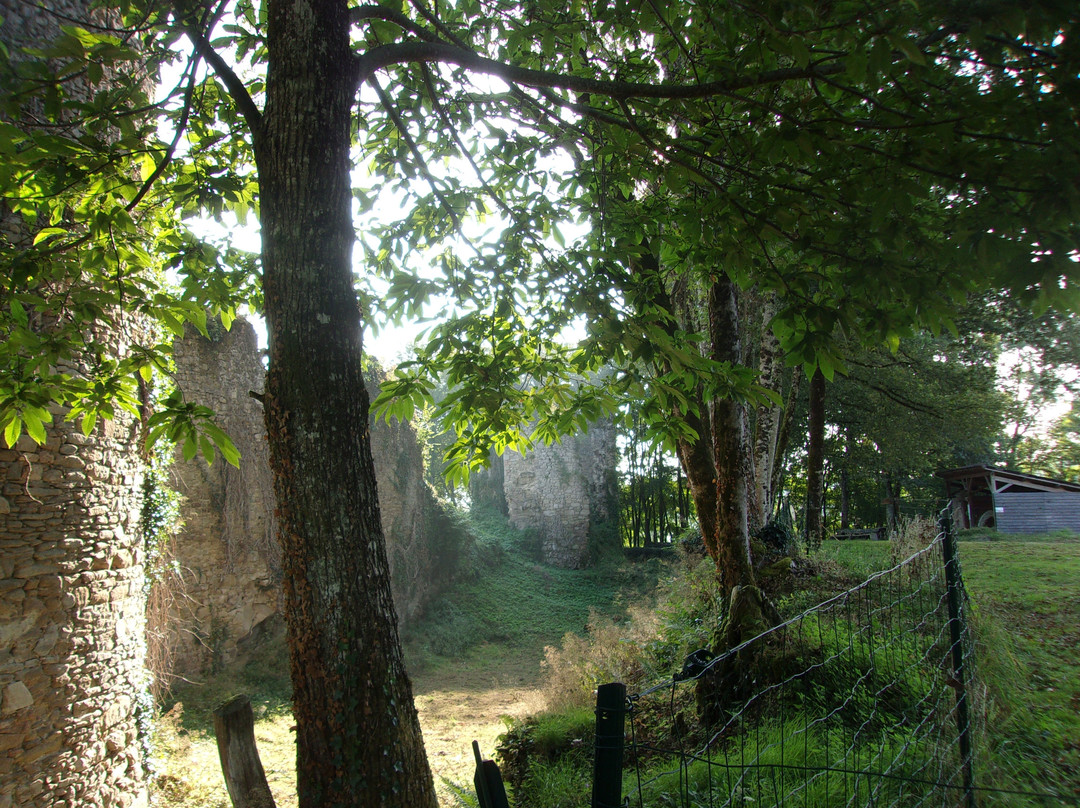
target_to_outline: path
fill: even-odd
[[[413,675],[414,694],[424,735],[425,744],[443,808],[455,805],[444,779],[471,790],[475,764],[471,744],[477,739],[484,757],[493,757],[496,739],[506,728],[503,716],[519,718],[538,711],[543,707],[538,656],[533,652],[491,648],[492,653],[482,653],[471,659],[454,661]]]

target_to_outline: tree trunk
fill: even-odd
[[[285,599],[297,740],[299,806],[436,806],[434,790],[399,642],[377,500],[368,429],[368,401],[361,373],[361,316],[352,282],[350,127],[356,80],[346,3],[309,0],[270,0],[268,23],[269,62],[265,116],[256,138],[262,213],[264,288],[270,350],[265,407],[283,553]]]
[[[750,479],[750,455],[742,404],[731,397],[712,401],[713,421],[712,436],[716,483],[716,558],[724,593],[729,592],[736,586],[753,586],[755,582],[750,553],[747,486]],[[709,329],[713,357],[716,361],[737,364],[741,358],[740,326],[735,285],[726,275],[721,275],[711,286],[708,297]]]
[[[825,381],[825,377],[818,368],[811,379],[809,395],[809,441],[807,463],[807,493],[805,538],[807,549],[813,549],[819,547],[822,541],[822,515],[824,472]]]
[[[782,406],[766,404],[758,406],[755,421],[753,448],[754,487],[751,504],[751,515],[754,526],[759,528],[769,521],[773,510],[773,491],[774,467],[777,462],[777,447],[781,426]],[[761,312],[762,332],[759,349],[760,384],[780,394],[783,367],[779,342],[771,330],[770,323],[776,312],[776,297],[770,294],[763,299]]]
[[[887,527],[890,532],[894,531],[898,528],[899,522],[899,487],[894,482],[891,474],[886,473],[884,477],[885,490],[886,520]]]
[[[706,550],[719,565],[717,510],[717,496],[716,471],[713,452],[711,427],[705,417],[701,418],[690,412],[682,417],[699,436],[696,441],[678,440],[677,452],[684,471],[697,514]]]
[[[784,470],[784,465],[781,461],[785,456],[790,439],[799,392],[803,375],[799,370],[791,374],[791,382],[785,402],[777,437],[770,489],[773,499],[772,508],[775,513],[783,486],[782,481]]]
[[[840,488],[840,530],[847,530],[850,526],[850,489],[849,468],[851,435],[849,431],[845,436],[845,445],[843,455],[841,459],[840,478],[839,482]]]

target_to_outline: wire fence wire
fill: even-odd
[[[952,615],[946,569],[951,539],[944,530],[930,545],[887,570],[714,659],[692,654],[680,675],[627,698],[630,742],[624,753],[630,806],[741,807],[799,806],[821,808],[828,806],[975,806],[971,740],[980,733],[967,716],[977,716],[964,685],[973,672],[972,646],[962,614],[964,606],[955,552]]]

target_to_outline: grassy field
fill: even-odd
[[[991,806],[1080,805],[1080,537],[1066,533],[1043,536],[1005,535],[984,530],[961,533],[960,556],[977,639],[976,664],[980,683],[986,690],[979,704],[985,708],[986,731],[976,782],[986,788],[1058,794],[1047,798],[991,791],[981,795],[982,804]],[[826,542],[822,554],[860,573],[869,573],[890,563],[890,545],[886,542]]]
[[[460,782],[469,780],[468,742],[479,737],[489,754],[503,714],[517,717],[542,709],[540,666],[544,645],[556,643],[568,630],[581,634],[591,612],[614,617],[642,598],[660,570],[656,567],[605,565],[601,570],[584,572],[558,571],[536,563],[527,536],[484,521],[474,525],[482,551],[474,573],[430,609],[430,618],[407,637],[407,655],[435,774]],[[979,644],[977,662],[982,690],[976,703],[988,718],[976,774],[979,786],[1000,790],[981,794],[981,806],[1080,805],[1080,540],[1069,537],[988,537],[960,542],[961,556]],[[256,709],[259,749],[279,807],[295,806],[292,775],[293,751],[283,648],[278,647],[244,669],[227,672],[201,685],[178,690],[158,728],[160,759],[154,804],[195,808],[227,808],[210,727],[211,708],[233,692],[248,692]],[[887,542],[826,542],[820,553],[858,578],[890,565],[891,549]],[[1029,795],[1050,790],[1060,796],[1045,799]],[[444,786],[444,806],[454,804]],[[555,787],[555,805],[565,790]]]
[[[1023,541],[962,542],[960,546],[966,585],[972,601],[976,633],[980,640],[977,663],[984,683],[990,688],[989,743],[989,786],[1041,791],[1049,789],[1062,795],[1060,800],[1000,797],[1002,805],[1080,805],[1080,540],[1039,542]]]

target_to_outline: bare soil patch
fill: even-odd
[[[413,674],[414,695],[424,735],[425,744],[442,807],[455,805],[448,782],[471,792],[475,764],[471,743],[478,740],[483,757],[493,757],[497,737],[506,730],[505,718],[519,718],[538,711],[543,707],[539,658],[536,651],[520,651],[493,646],[480,649],[468,659],[451,661]]]

